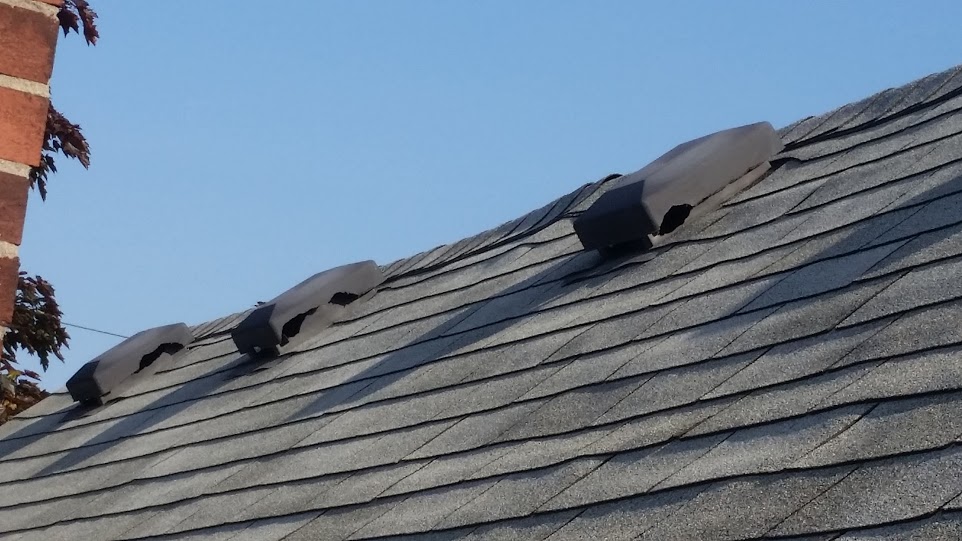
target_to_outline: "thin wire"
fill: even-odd
[[[102,334],[122,338],[129,338],[129,336],[101,330],[93,328],[75,324],[64,322],[61,324],[68,327],[72,327],[88,331]]]

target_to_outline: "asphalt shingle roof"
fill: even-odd
[[[170,366],[125,391],[122,399],[81,415],[64,392],[51,397],[0,429],[0,540],[63,539],[477,539],[562,541],[572,539],[786,539],[813,540],[958,539],[962,533],[962,97],[962,70],[955,68],[783,128],[784,149],[768,176],[718,209],[681,227],[650,251],[607,261],[581,248],[570,221],[612,184],[600,180],[495,230],[385,266],[388,280],[344,320],[299,345],[293,353],[262,365],[246,361],[234,349],[228,333],[244,313],[194,327],[198,340]]]

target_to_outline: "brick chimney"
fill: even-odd
[[[18,253],[24,222],[29,186],[28,175],[32,166],[39,165],[48,109],[49,85],[58,33],[57,11],[63,0],[0,0],[0,338],[4,334],[11,319],[19,269]]]

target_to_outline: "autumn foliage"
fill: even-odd
[[[25,272],[20,272],[13,316],[9,331],[4,335],[0,358],[0,424],[46,397],[47,393],[39,388],[40,374],[22,368],[16,354],[24,351],[38,358],[45,372],[52,356],[63,361],[62,348],[68,347],[69,336],[62,323],[62,314],[56,300],[54,286],[38,275],[30,276]],[[49,175],[57,171],[55,157],[58,153],[68,158],[77,159],[86,169],[90,163],[90,149],[79,125],[71,122],[51,104],[48,110],[40,166],[33,168],[30,173],[31,186],[39,191],[42,200],[46,200]],[[56,17],[65,36],[72,32],[83,35],[87,45],[95,45],[99,37],[96,22],[97,15],[87,0],[65,0]]]

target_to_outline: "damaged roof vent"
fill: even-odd
[[[383,282],[384,276],[374,261],[365,261],[335,268],[316,274],[267,303],[260,306],[248,315],[232,332],[232,338],[239,352],[251,354],[276,351],[277,347],[285,345],[291,338],[299,333],[302,327],[308,325],[317,330],[327,327],[339,318],[348,305]]]
[[[609,250],[625,246],[651,248],[650,235],[666,234],[678,227],[687,219],[716,208],[733,195],[757,180],[769,167],[768,161],[784,147],[776,132],[767,121],[718,132],[680,145],[640,170],[621,178],[616,186],[605,193],[574,222],[574,228],[585,249]]]
[[[145,330],[134,335],[87,363],[67,381],[66,386],[72,398],[76,401],[87,403],[103,404],[105,395],[116,389],[133,375],[153,364],[163,355],[172,355],[191,343],[194,338],[188,326],[183,323],[177,323]]]

